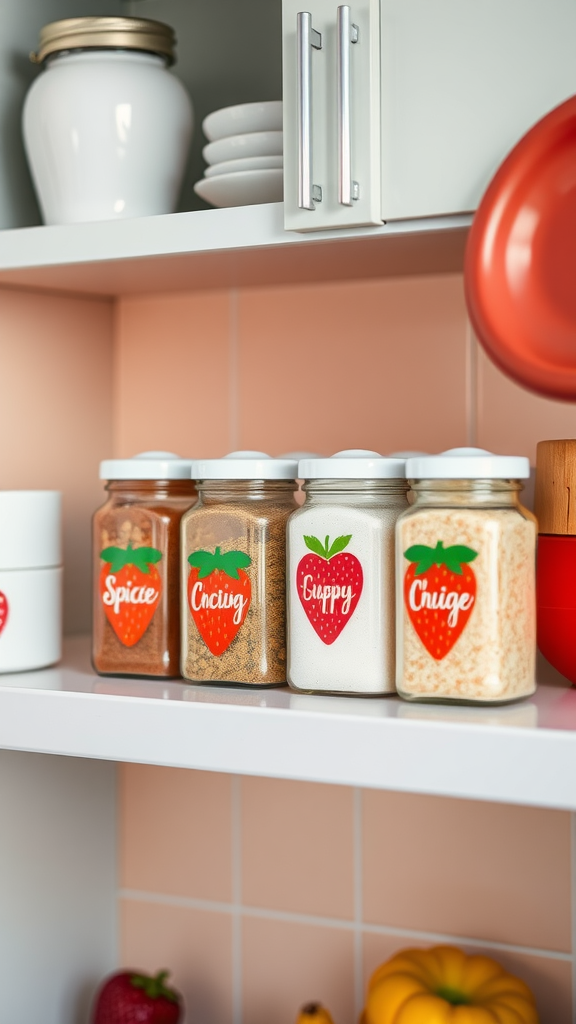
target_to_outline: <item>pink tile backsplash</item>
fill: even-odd
[[[452,274],[444,277],[402,279],[250,290],[238,294],[238,392],[240,444],[246,448],[270,448],[275,451],[310,450],[329,454],[344,448],[362,447],[384,452],[401,449],[435,450],[466,442],[465,365],[465,314],[461,277]]]
[[[534,466],[536,458],[536,445],[539,440],[576,437],[576,405],[559,402],[537,396],[521,388],[502,374],[479,348],[477,367],[478,409],[477,442],[480,446],[505,454],[518,454],[527,455]]]
[[[570,816],[564,812],[426,796],[366,790],[363,800],[364,848],[364,920],[373,923],[447,935],[476,938],[562,952],[571,951],[570,860]]]
[[[354,913],[353,870],[353,794],[349,788],[262,778],[243,778],[242,783],[242,902],[249,906],[267,907],[305,914],[339,918],[352,918]]]
[[[228,775],[134,764],[122,764],[119,771],[120,883],[126,889],[228,902],[232,897],[231,781]]]
[[[228,293],[213,291],[187,294],[165,295],[123,299],[117,303],[116,338],[115,439],[116,456],[126,457],[145,450],[169,450],[186,457],[198,456],[217,457],[229,449],[231,430],[231,392],[232,388],[230,354],[230,299]]]
[[[113,443],[112,393],[114,326],[112,301],[22,291],[2,288],[0,294],[0,478],[2,489],[55,489],[63,492],[64,590],[64,626],[67,633],[88,632],[91,619],[91,557],[89,524],[92,513],[103,500],[103,489],[98,477],[99,460],[109,456]]]

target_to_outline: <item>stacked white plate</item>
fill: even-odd
[[[194,185],[195,193],[215,207],[225,207],[280,202],[283,197],[283,156],[282,101],[271,101],[233,106],[214,111],[204,119],[202,128],[209,141],[202,152],[208,165],[203,178]]]

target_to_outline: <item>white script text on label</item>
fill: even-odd
[[[199,611],[202,609],[234,609],[233,622],[238,626],[242,621],[243,613],[248,603],[249,599],[242,596],[242,594],[234,594],[222,591],[221,589],[210,594],[204,593],[203,582],[197,581],[192,588],[190,599],[192,611]]]
[[[304,601],[317,600],[322,600],[322,614],[329,613],[334,615],[335,609],[335,603],[338,599],[342,601],[340,613],[344,615],[348,614],[353,596],[351,585],[346,586],[314,584],[312,583],[313,577],[311,573],[304,576],[302,583],[302,598]]]
[[[456,628],[459,612],[470,610],[475,600],[474,595],[465,593],[459,594],[455,591],[447,592],[447,587],[442,587],[440,591],[432,594],[427,592],[428,580],[414,580],[409,590],[409,605],[414,612],[425,608],[432,609],[446,609],[450,611],[447,621],[449,628]]]
[[[106,590],[102,598],[105,605],[112,606],[117,615],[122,604],[153,604],[159,596],[159,591],[154,587],[149,587],[139,586],[133,587],[131,583],[126,586],[115,587],[116,579],[115,575],[110,574],[106,578]]]

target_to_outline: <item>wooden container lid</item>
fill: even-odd
[[[576,440],[550,440],[539,442],[537,446],[537,462],[535,500],[535,512],[538,522],[540,534],[576,535]]]

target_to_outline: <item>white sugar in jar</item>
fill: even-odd
[[[404,459],[385,458],[371,451],[353,450],[338,453],[330,458],[301,460],[298,477],[305,479],[306,498],[303,507],[292,515],[288,524],[288,681],[293,688],[307,692],[381,694],[395,691],[394,531],[397,517],[408,508]]]
[[[61,496],[57,491],[0,491],[0,673],[34,670],[54,664],[61,658],[62,610]]]

